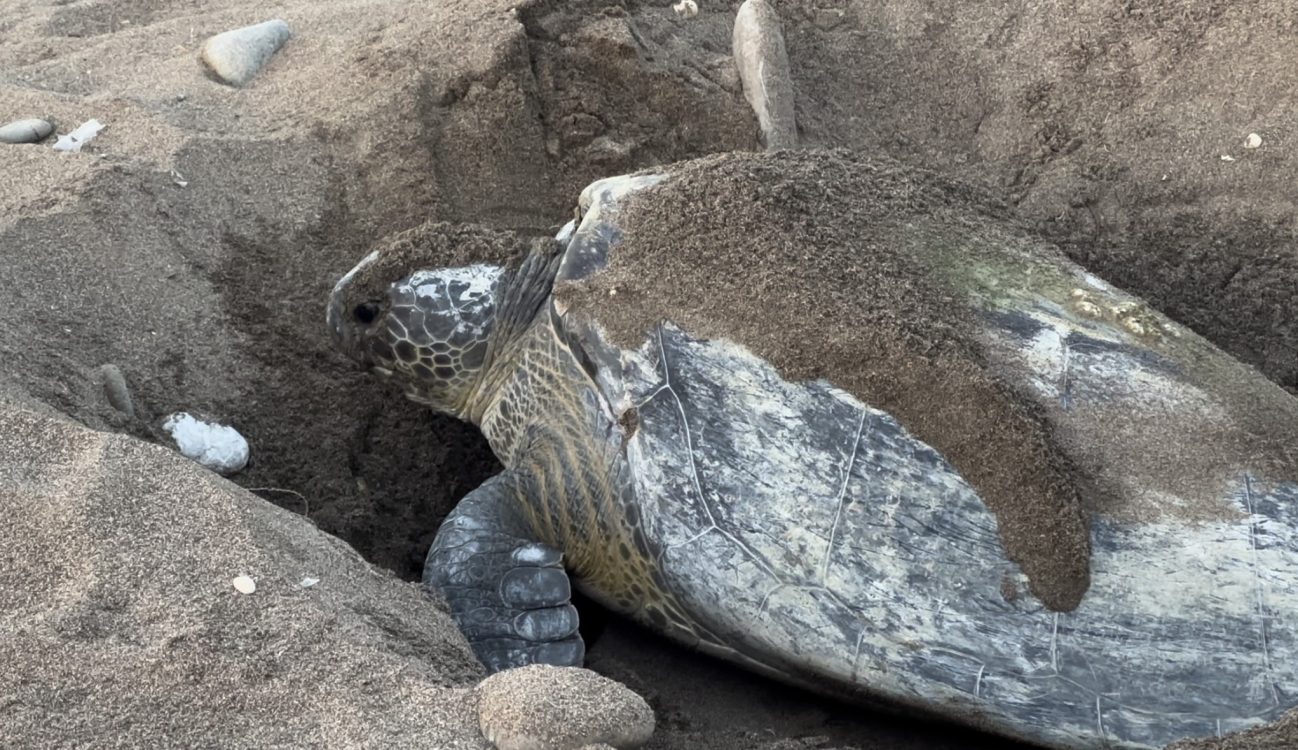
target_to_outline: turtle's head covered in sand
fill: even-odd
[[[460,418],[472,420],[488,390],[489,362],[535,315],[548,296],[555,269],[549,253],[533,252],[515,273],[491,264],[414,271],[390,282],[403,258],[386,258],[375,250],[335,285],[328,310],[328,324],[338,348],[364,364],[370,371],[400,383],[409,398]]]

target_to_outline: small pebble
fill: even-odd
[[[639,747],[651,738],[654,728],[654,713],[643,699],[624,685],[582,668],[533,665],[492,674],[477,686],[479,721],[482,734],[500,750],[573,750],[602,743],[620,750]]]
[[[234,86],[242,86],[252,79],[290,37],[289,26],[281,20],[276,19],[259,24],[229,31],[211,37],[203,44],[200,54],[203,61],[220,80]]]
[[[314,586],[319,583],[319,579],[310,577],[304,577],[300,583],[300,588],[309,588]]]
[[[32,118],[11,122],[0,128],[0,143],[19,144],[36,143],[49,136],[54,130],[53,124],[46,120],[38,118]]]
[[[1262,138],[1256,133],[1251,133],[1246,137],[1245,148],[1250,149],[1255,149],[1261,146],[1262,142]]]
[[[245,439],[232,427],[201,421],[186,413],[177,413],[169,416],[163,426],[176,442],[178,448],[183,455],[220,474],[227,475],[235,473],[246,466],[250,449]]]
[[[104,392],[109,404],[118,411],[129,417],[135,417],[131,396],[123,374],[119,367],[113,364],[107,364],[99,367],[99,374],[102,379]]]
[[[250,595],[254,593],[256,589],[256,583],[250,576],[237,576],[232,582],[235,589],[241,593],[246,595]]]
[[[695,18],[699,12],[697,4],[694,0],[683,0],[671,7],[678,17],[685,19]]]

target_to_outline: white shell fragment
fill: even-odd
[[[211,37],[203,44],[200,54],[203,61],[220,80],[234,86],[242,86],[252,79],[290,37],[289,26],[283,21],[277,19],[254,25],[229,31]]]
[[[250,576],[238,576],[232,580],[232,584],[237,591],[246,595],[252,595],[256,590],[256,583]]]
[[[1234,157],[1227,154],[1223,154],[1220,158],[1222,161],[1231,162],[1235,161]]]
[[[677,16],[686,19],[694,18],[699,12],[697,4],[694,0],[680,0],[682,1],[672,6],[672,10],[676,13]]]
[[[13,121],[0,128],[0,143],[17,144],[35,143],[49,136],[53,131],[53,124],[43,119],[35,118]]]
[[[319,583],[319,579],[311,577],[304,577],[300,583],[300,588],[310,588],[314,586]]]
[[[53,146],[54,150],[74,153],[79,152],[83,146],[94,138],[105,126],[96,119],[91,119],[80,125],[70,133],[58,136],[57,142]]]
[[[767,150],[796,148],[798,144],[794,107],[794,96],[790,68],[778,14],[769,0],[745,0],[737,13],[732,36],[732,51],[745,96],[756,116]]]
[[[1256,133],[1250,133],[1247,137],[1245,143],[1245,148],[1250,149],[1255,149],[1261,146],[1262,142],[1262,139],[1260,135]]]
[[[183,455],[220,474],[227,475],[235,473],[246,466],[249,454],[248,442],[232,427],[204,422],[186,413],[177,413],[169,416],[163,426],[176,442],[178,448]]]

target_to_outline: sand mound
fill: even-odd
[[[416,742],[435,747],[485,748],[465,700],[480,671],[446,611],[433,606],[421,589],[371,565],[340,540],[321,533],[301,516],[276,508],[166,449],[8,407],[0,411],[0,511],[8,520],[0,532],[7,563],[0,568],[0,664],[0,695],[5,696],[4,735],[14,746],[53,747],[111,742],[137,745],[338,746]],[[239,575],[256,580],[255,593],[239,593],[231,582]]]

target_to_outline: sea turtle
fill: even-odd
[[[1054,748],[1159,748],[1182,738],[1216,736],[1273,720],[1298,703],[1298,518],[1297,399],[1147,306],[1078,267],[968,190],[898,165],[839,153],[787,152],[768,155],[732,154],[592,183],[580,196],[577,220],[511,270],[485,263],[443,269],[417,255],[372,253],[337,283],[327,321],[341,349],[403,387],[411,399],[478,425],[506,469],[466,496],[444,522],[426,559],[425,584],[443,595],[481,661],[492,671],[537,662],[581,664],[584,653],[568,582],[606,606],[682,643],[787,682],[849,699],[886,699]],[[824,368],[825,379],[795,380],[780,347],[847,352],[852,368]],[[874,327],[856,344],[858,307]],[[821,327],[826,341],[786,336]],[[728,266],[742,286],[704,269]],[[733,251],[745,241],[750,264],[736,263]]]

